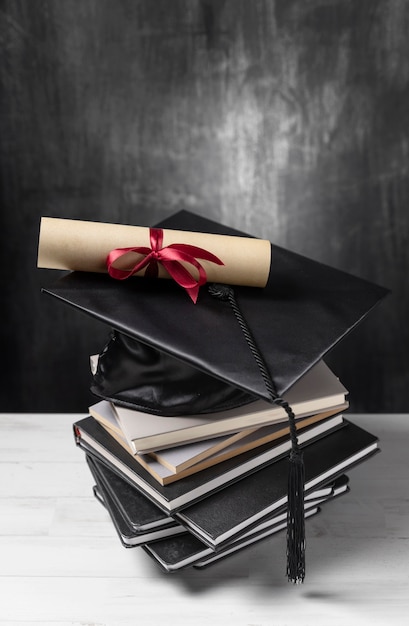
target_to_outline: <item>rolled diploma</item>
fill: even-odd
[[[144,246],[150,248],[149,227],[143,227],[59,218],[41,217],[38,251],[38,268],[107,273],[106,259],[110,251],[117,248]],[[208,282],[217,282],[236,285],[263,287],[267,284],[271,260],[271,243],[267,240],[252,238],[163,229],[163,247],[176,243],[188,244],[203,248],[217,256],[224,264],[220,266],[205,260],[197,259],[206,271]],[[127,254],[125,265],[119,265],[119,260],[114,265],[123,269],[131,267],[145,255],[132,253],[132,264]],[[160,265],[158,277],[169,278],[168,272]],[[198,272],[189,264],[184,265],[196,278]],[[145,268],[138,274],[143,275]]]

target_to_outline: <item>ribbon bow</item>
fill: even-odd
[[[187,291],[192,301],[196,303],[200,286],[206,283],[207,279],[206,271],[196,258],[203,259],[219,265],[224,265],[220,259],[206,250],[189,244],[177,243],[162,247],[163,241],[163,229],[150,228],[150,240],[151,248],[140,246],[136,247],[116,248],[108,254],[106,263],[109,275],[116,279],[123,280],[138,272],[146,267],[145,277],[158,278],[158,262],[162,265],[173,279]],[[116,260],[129,252],[133,252],[146,255],[143,259],[136,263],[131,269],[123,270],[113,266]],[[182,261],[188,263],[197,269],[199,275],[197,279],[182,265]]]

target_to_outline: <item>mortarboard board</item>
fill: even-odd
[[[43,291],[107,324],[114,332],[114,338],[101,354],[101,367],[94,380],[94,391],[103,395],[107,390],[104,385],[111,372],[114,379],[118,353],[126,364],[139,363],[140,381],[149,380],[149,372],[160,372],[159,381],[175,367],[175,388],[179,397],[185,390],[188,395],[183,411],[193,413],[198,393],[206,400],[200,410],[208,412],[229,405],[242,404],[258,398],[279,403],[283,394],[361,321],[388,292],[382,287],[274,245],[272,245],[270,274],[265,288],[217,285],[210,284],[201,288],[197,306],[193,305],[175,282],[137,279],[118,281],[105,274],[73,271]],[[247,235],[186,211],[181,211],[157,225],[162,228],[240,236]],[[138,388],[131,385],[126,401],[138,403]],[[283,405],[294,427],[292,433],[293,445],[297,446],[294,422],[291,418],[291,407]],[[296,582],[304,577],[302,573],[288,576]],[[184,386],[184,380],[194,380],[193,385]],[[162,410],[158,405],[152,408],[152,412]]]
[[[125,335],[179,360],[192,367],[251,395],[269,401],[270,397],[242,333],[235,322],[231,309],[227,303],[223,305],[202,287],[197,306],[193,305],[174,281],[155,281],[135,279],[124,281],[113,280],[109,276],[85,272],[71,272],[43,291],[96,318]],[[266,288],[234,286],[235,297],[267,365],[278,394],[282,395],[304,374],[357,325],[389,291],[384,288],[272,244],[271,267]],[[245,234],[185,211],[181,211],[157,225],[164,228],[237,235]]]

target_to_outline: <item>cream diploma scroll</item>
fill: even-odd
[[[107,272],[107,257],[111,251],[118,248],[150,246],[150,229],[145,227],[58,218],[45,217],[41,218],[38,251],[38,268],[95,272]],[[207,281],[255,287],[265,287],[269,275],[271,260],[271,245],[269,241],[255,238],[222,235],[163,229],[163,248],[172,244],[187,244],[205,249],[220,259],[224,265],[217,265],[205,260],[199,260],[206,272]],[[159,278],[170,278],[163,267],[159,267]],[[143,258],[141,254],[133,253],[132,264]],[[143,269],[139,275],[145,274]]]

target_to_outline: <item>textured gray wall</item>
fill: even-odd
[[[55,279],[55,273],[35,269],[39,218],[44,215],[149,225],[183,207],[389,287],[393,293],[369,319],[330,355],[329,362],[351,392],[350,399],[354,411],[408,411],[409,361],[408,300],[409,2],[404,0],[206,0],[37,0],[4,0],[1,4],[1,141],[2,207],[1,214],[2,358],[7,364],[2,377],[1,411],[85,411],[90,401],[87,355],[101,348],[107,333],[106,329],[40,294],[40,287]]]

